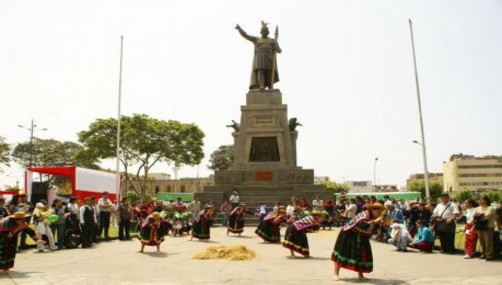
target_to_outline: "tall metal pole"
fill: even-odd
[[[376,177],[376,164],[378,160],[378,157],[375,157],[374,164],[374,175],[373,182],[374,186],[373,187],[375,191],[376,189],[377,184],[376,180],[377,182]]]
[[[412,23],[411,19],[409,19],[410,32],[412,45],[413,57],[415,76],[416,87],[418,103],[419,116],[420,120],[421,137],[422,143],[421,142],[423,159],[424,171],[424,177],[425,187],[426,201],[430,203],[430,199],[429,178],[427,164],[426,145],[423,120],[422,113],[420,93],[417,67],[414,41],[414,37]]]
[[[34,127],[34,121],[35,120],[31,119],[30,136],[30,151],[29,168],[33,167],[32,166],[33,160],[33,150],[34,152],[33,145]]]
[[[121,36],[120,55],[119,79],[118,96],[118,105],[117,128],[117,135],[116,142],[117,140],[116,151],[116,194],[119,200],[121,199],[120,176],[119,168],[120,164],[120,144],[121,122],[121,100],[122,78],[122,74],[123,52],[123,36]]]

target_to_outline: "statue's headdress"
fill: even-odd
[[[261,21],[262,26],[261,30],[268,30],[266,31],[270,30],[268,28],[268,23],[266,23],[263,21]]]

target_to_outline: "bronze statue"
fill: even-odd
[[[290,118],[288,125],[289,125],[289,129],[290,131],[294,131],[295,130],[297,126],[302,126],[302,124],[298,122],[296,117],[292,117],[294,118]]]
[[[234,131],[238,132],[240,128],[238,123],[236,121],[232,120],[232,124],[228,125],[226,125],[226,127],[230,127],[234,129]]]
[[[261,37],[250,36],[237,24],[235,27],[244,38],[254,43],[254,54],[252,71],[250,85],[250,89],[257,89],[264,90],[265,88],[272,89],[275,82],[279,82],[279,78],[276,57],[276,53],[281,53],[281,49],[278,44],[277,40],[278,34],[278,29],[276,26],[275,39],[269,38],[269,30],[267,26],[268,24],[262,21],[262,25],[260,33]]]

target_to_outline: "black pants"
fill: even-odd
[[[100,231],[99,229],[100,234],[98,235],[101,235],[101,231],[105,232],[104,233],[104,237],[105,239],[108,238],[109,234],[110,218],[110,212],[106,212],[102,211],[99,215],[100,225]]]
[[[130,223],[130,219],[121,219],[119,223],[119,231],[118,236],[119,240],[123,240],[125,239],[129,240],[130,238],[130,229],[129,227]]]
[[[81,229],[82,233],[81,237],[82,247],[89,247],[92,245],[93,239],[94,230],[93,230],[95,226],[94,223],[85,223],[81,225]]]
[[[495,231],[497,232],[494,232],[493,240],[494,248],[494,258],[497,259],[501,259],[502,257],[502,246],[501,239],[500,235],[501,235],[499,231]]]
[[[452,254],[456,252],[455,247],[455,243],[454,245],[455,239],[455,233],[453,232],[439,232],[437,233],[440,239],[440,242],[442,250],[445,253],[452,253]]]

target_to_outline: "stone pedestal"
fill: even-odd
[[[314,171],[310,169],[303,169],[297,166],[296,151],[296,142],[298,135],[295,125],[288,120],[287,105],[282,103],[282,93],[277,89],[272,90],[250,90],[246,96],[246,105],[241,106],[241,117],[238,130],[232,133],[234,140],[234,164],[227,170],[215,171],[215,185],[204,187],[203,192],[196,195],[202,200],[212,200],[218,203],[230,196],[233,191],[238,191],[243,202],[247,203],[252,207],[256,206],[261,202],[265,202],[269,207],[278,202],[286,203],[294,196],[312,201],[317,194],[324,200],[331,199],[330,195],[324,191],[324,187],[320,185],[314,185]]]

